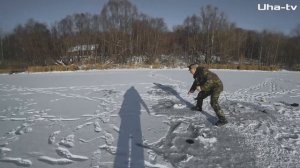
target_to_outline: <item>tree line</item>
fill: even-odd
[[[175,64],[179,62],[187,63],[200,62],[208,64],[217,62],[220,63],[251,64],[284,66],[290,68],[300,65],[300,24],[294,29],[292,35],[288,36],[278,32],[267,31],[259,32],[241,29],[227,19],[226,15],[216,7],[210,5],[200,8],[199,12],[186,18],[181,25],[175,26],[172,31],[169,31],[163,18],[155,18],[142,13],[128,0],[111,0],[104,5],[99,14],[94,15],[87,13],[80,13],[67,16],[53,25],[49,26],[31,19],[24,24],[16,26],[12,33],[4,35],[0,33],[1,41],[0,52],[1,56],[0,65],[7,65],[30,66],[35,65],[72,64],[94,63],[105,64],[109,63],[122,64],[135,63],[138,57],[140,62],[147,64],[159,63],[166,64]]]

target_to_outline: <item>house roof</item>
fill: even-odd
[[[93,51],[97,49],[98,45],[99,44],[85,44],[83,45],[77,45],[69,48],[68,51],[68,52],[72,52],[85,51]]]

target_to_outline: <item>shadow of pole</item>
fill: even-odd
[[[142,137],[142,133],[140,120],[141,110],[142,105],[147,111],[149,114],[149,110],[137,91],[134,87],[132,87],[126,91],[122,105],[119,113],[121,120],[119,135],[117,147],[116,156],[114,162],[114,168],[121,168],[125,167],[136,168],[145,168],[144,159],[144,151],[142,147],[135,145],[138,144],[142,144],[143,142]]]
[[[180,100],[180,102],[182,102],[186,104],[188,108],[189,107],[193,107],[194,105],[180,96],[178,92],[173,88],[169,86],[160,84],[158,83],[152,83],[155,85],[159,88],[168,93],[173,94],[176,98]],[[200,112],[204,115],[205,115],[206,119],[211,123],[214,124],[218,119],[210,114],[204,111]]]
[[[193,107],[194,105],[181,97],[177,91],[173,88],[169,86],[160,84],[158,83],[152,83],[155,85],[159,88],[163,90],[168,93],[173,94],[176,98],[180,100],[180,102],[182,102],[186,104],[188,108],[189,107]]]

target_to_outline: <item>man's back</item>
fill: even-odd
[[[201,89],[201,90],[205,91],[209,91],[214,88],[219,87],[221,87],[223,90],[223,85],[221,80],[220,79],[215,73],[211,71],[206,68],[203,68],[203,75],[204,75],[207,80],[203,85],[200,85]],[[198,68],[202,68],[203,67],[200,67]]]

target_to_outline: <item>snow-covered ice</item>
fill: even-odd
[[[202,113],[189,110],[195,103],[196,93],[188,97],[187,93],[193,81],[191,74],[185,69],[172,69],[158,70],[148,69],[126,70],[115,70],[64,72],[0,75],[0,167],[10,168],[25,167],[46,168],[59,167],[74,168],[88,167],[93,168],[108,167],[170,168],[174,167],[185,168],[212,167],[300,167],[300,111],[299,107],[300,99],[300,73],[286,71],[276,72],[222,70],[212,70],[220,76],[224,84],[224,90],[220,98],[220,105],[230,123],[223,127],[215,127],[214,124],[217,120],[208,99],[204,101]]]

